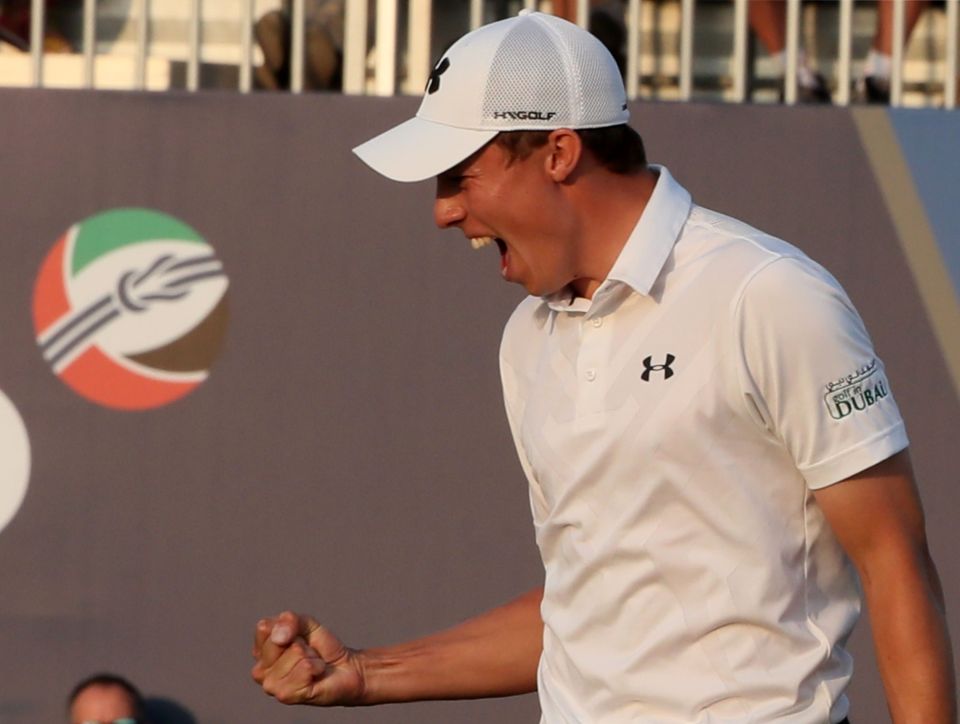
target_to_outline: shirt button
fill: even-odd
[[[595,381],[597,374],[595,369],[592,368],[585,371],[585,377],[587,381]]]
[[[591,322],[593,327],[597,328],[601,327],[603,323],[603,319],[600,317],[595,317],[597,318],[593,318]]]

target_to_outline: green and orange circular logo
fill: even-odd
[[[189,225],[169,215],[148,209],[122,208],[99,213],[71,226],[58,240],[41,265],[34,289],[33,313],[38,345],[56,375],[79,395],[106,407],[125,410],[141,410],[163,406],[188,394],[206,379],[210,366],[221,348],[227,325],[227,277],[212,247]]]

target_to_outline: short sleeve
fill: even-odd
[[[499,359],[501,379],[506,414],[518,458],[528,483],[531,509],[535,525],[540,525],[546,516],[549,508],[525,451],[520,432],[530,380],[524,361],[531,353],[530,340],[537,338],[536,332],[542,327],[547,313],[545,306],[537,298],[527,297],[512,314],[505,327],[501,342]]]
[[[881,360],[877,356],[862,320],[838,282],[820,266],[805,258],[780,257],[766,264],[750,278],[744,286],[734,312],[739,348],[739,383],[746,404],[759,415],[765,427],[781,441],[811,489],[821,488],[844,479],[889,457],[908,445],[906,432]]]

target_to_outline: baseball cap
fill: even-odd
[[[376,171],[393,180],[411,182],[434,177],[466,159],[502,131],[600,128],[627,123],[629,116],[624,85],[614,58],[599,40],[581,27],[552,15],[524,10],[517,16],[483,26],[457,40],[439,60],[430,75],[421,104],[415,117],[354,148],[354,153]]]

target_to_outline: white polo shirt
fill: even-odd
[[[536,536],[545,567],[544,646],[538,674],[543,721],[551,723],[759,723],[822,724],[840,721],[849,710],[844,691],[853,669],[844,643],[860,611],[857,578],[810,492],[842,480],[907,447],[903,423],[863,323],[845,293],[829,273],[792,246],[726,216],[698,207],[663,167],[654,192],[615,265],[592,299],[526,298],[507,322],[501,350],[501,372],[509,421],[529,486]]]

